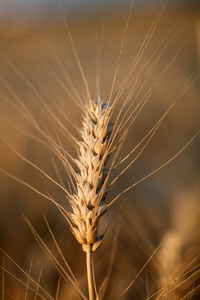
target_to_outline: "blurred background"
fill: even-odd
[[[51,132],[57,126],[49,115],[36,95],[44,101],[78,140],[78,134],[68,122],[67,116],[80,128],[81,124],[81,112],[73,102],[67,92],[70,87],[66,73],[70,77],[80,95],[85,98],[85,91],[83,83],[64,24],[62,13],[66,16],[83,69],[87,77],[92,97],[95,97],[95,89],[97,68],[96,53],[102,44],[101,91],[102,98],[108,99],[116,66],[131,1],[114,1],[1,0],[0,8],[0,135],[19,152],[55,179],[57,179],[53,165],[51,151],[36,141],[40,136],[23,115],[19,106],[19,98],[44,129]],[[199,158],[200,148],[198,136],[181,155],[169,165],[137,186],[126,195],[122,196],[116,204],[104,216],[100,230],[104,231],[113,216],[115,217],[106,234],[104,242],[95,256],[97,279],[98,286],[104,278],[112,249],[116,251],[115,261],[106,299],[116,299],[118,294],[130,283],[169,231],[175,227],[175,240],[181,240],[178,250],[182,256],[182,265],[175,268],[180,272],[186,265],[186,257],[194,258],[199,250],[199,226],[200,162]],[[44,267],[40,284],[55,298],[59,274],[35,240],[22,214],[28,218],[53,252],[56,251],[43,218],[44,213],[66,258],[85,292],[87,291],[85,276],[85,258],[80,247],[72,235],[64,219],[54,205],[33,191],[0,172],[0,247],[10,256],[27,272],[33,256],[33,264],[31,275],[37,280],[41,268]],[[119,157],[125,156],[143,137],[167,110],[191,75],[194,79],[200,73],[200,8],[199,1],[169,1],[153,36],[136,69],[136,73],[142,68],[167,34],[171,37],[176,33],[142,90],[140,98],[148,91],[185,42],[190,38],[185,48],[167,72],[129,132],[127,139]],[[199,78],[197,79],[183,96],[167,117],[144,152],[119,180],[107,197],[109,201],[128,186],[144,177],[176,154],[199,130],[200,94]],[[165,1],[143,1],[135,1],[128,29],[116,83],[116,89],[120,85],[130,65],[136,56],[151,25]],[[69,209],[64,194],[43,176],[16,155],[2,138],[0,144],[0,168],[23,180],[43,193],[50,193],[58,203]],[[142,299],[159,289],[158,279],[163,271],[161,262],[168,260],[161,250],[152,260],[123,299]],[[5,273],[4,283],[6,299],[17,297],[24,300],[25,288],[18,281]],[[1,255],[1,264],[19,279],[26,283],[26,277],[5,255]],[[60,289],[60,299],[75,299],[74,289],[63,283]],[[62,146],[76,158],[76,151],[68,137],[62,137]],[[119,229],[117,247],[112,246],[116,225],[120,224]],[[66,173],[56,161],[62,177],[67,186],[68,178]],[[188,285],[183,287],[183,294],[193,285],[193,277]],[[123,164],[112,176],[113,178],[124,168]],[[197,292],[192,299],[200,299]],[[30,293],[27,299],[31,299],[35,296]]]

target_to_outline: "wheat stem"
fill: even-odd
[[[95,291],[94,284],[93,267],[92,250],[92,245],[88,245],[86,255],[86,262],[87,272],[88,288],[89,296],[89,300],[94,300],[95,298]]]

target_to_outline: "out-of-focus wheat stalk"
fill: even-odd
[[[200,26],[198,23],[196,26],[196,41],[197,45],[198,57],[199,69],[200,67]]]
[[[200,238],[199,234],[200,230],[200,215],[199,200],[197,196],[191,192],[184,191],[176,196],[171,212],[171,224],[172,230],[163,244],[159,252],[157,257],[159,276],[158,289],[162,291],[158,298],[159,299],[167,298],[172,298],[176,300],[185,298],[194,292],[189,288],[197,282],[198,283],[200,278],[198,266],[199,264],[199,250],[198,246],[200,243]]]

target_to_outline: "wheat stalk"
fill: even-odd
[[[78,144],[79,148],[79,157],[76,161],[79,171],[76,175],[77,193],[71,197],[70,202],[73,211],[70,215],[70,219],[76,227],[71,227],[73,233],[87,255],[87,269],[88,275],[89,297],[90,299],[94,299],[94,289],[92,263],[92,252],[96,250],[102,241],[103,236],[98,234],[99,221],[102,215],[106,212],[108,208],[105,202],[107,191],[106,183],[109,170],[106,166],[106,164],[110,154],[106,152],[108,146],[113,127],[113,125],[110,121],[110,109],[105,101],[101,101],[101,98],[96,98],[95,101],[89,101],[89,105],[86,106],[81,134],[83,140]]]
[[[190,292],[190,286],[199,280],[199,271],[198,267],[199,259],[199,248],[193,246],[199,244],[199,218],[200,214],[199,205],[199,200],[193,192],[184,191],[179,193],[176,197],[171,211],[172,231],[168,236],[163,244],[157,256],[159,277],[158,288],[162,291],[158,297],[158,299],[162,299],[164,297],[172,297],[176,300],[187,298],[185,295],[192,293],[192,289]]]

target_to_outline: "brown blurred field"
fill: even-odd
[[[55,171],[52,165],[52,155],[49,150],[27,136],[27,131],[37,134],[11,103],[16,103],[15,97],[19,97],[27,106],[42,126],[53,132],[56,125],[28,87],[23,79],[18,76],[18,71],[30,81],[42,98],[53,110],[61,121],[78,137],[72,126],[68,123],[65,114],[78,126],[81,127],[81,113],[67,95],[65,87],[69,87],[63,71],[66,69],[80,94],[85,97],[84,87],[63,22],[56,19],[42,25],[29,27],[21,25],[8,27],[4,24],[0,28],[0,62],[1,66],[0,95],[0,134],[21,153],[56,179]],[[120,222],[120,228],[113,271],[106,299],[117,299],[117,295],[130,283],[163,239],[166,233],[173,228],[180,218],[184,228],[193,221],[193,213],[199,213],[200,175],[200,161],[199,157],[200,147],[198,136],[184,152],[169,165],[137,186],[118,201],[113,209],[106,213],[102,227],[102,231],[107,227],[113,215],[116,215],[106,234],[104,242],[95,256],[97,279],[99,285],[104,277],[109,260],[116,227]],[[0,247],[20,265],[27,273],[33,256],[32,276],[37,280],[40,269],[44,267],[41,284],[51,294],[55,296],[59,275],[35,240],[22,215],[26,216],[53,251],[55,250],[43,218],[44,213],[67,260],[84,290],[86,292],[85,265],[84,254],[72,235],[64,219],[53,205],[37,194],[0,172]],[[197,11],[177,12],[166,10],[138,67],[138,71],[176,22],[182,17],[177,27],[176,34],[143,90],[142,95],[151,86],[188,38],[192,37],[182,52],[168,71],[131,129],[121,152],[122,157],[130,151],[150,129],[168,108],[190,76],[196,77],[200,71],[200,20]],[[199,129],[200,121],[200,87],[198,78],[169,114],[145,151],[121,178],[109,195],[108,201],[125,188],[148,174],[179,151]],[[102,98],[108,98],[116,66],[127,15],[123,12],[99,17],[71,19],[69,25],[84,71],[88,79],[91,95],[95,98],[96,62],[96,46],[95,31],[104,36],[102,61],[101,90]],[[30,184],[42,192],[51,194],[57,202],[68,208],[64,194],[37,171],[23,161],[12,152],[3,140],[0,141],[0,167]],[[155,16],[152,12],[137,12],[131,17],[119,70],[116,87],[120,84],[137,52]],[[143,299],[156,291],[159,277],[157,266],[158,255],[156,254],[123,299]],[[5,299],[13,299],[9,294],[24,300],[24,287],[10,276],[5,274]],[[191,240],[194,232],[194,241],[188,241],[193,247],[191,251],[191,261],[200,251],[200,239],[196,235],[199,229],[200,221],[197,221],[190,234]],[[27,278],[5,256],[1,254],[1,266],[5,257],[5,268],[25,282]],[[62,283],[59,299],[75,299],[72,288]],[[76,152],[68,137],[62,137],[62,145],[76,158]],[[67,176],[61,168],[62,179],[67,184]],[[186,209],[185,217],[179,218],[184,208]],[[187,203],[191,203],[192,209],[187,212]],[[194,295],[192,299],[199,299],[199,293]],[[113,177],[124,168],[123,164]],[[126,200],[123,206],[119,208],[124,199]],[[196,280],[197,284],[199,278],[197,273]],[[30,294],[27,299],[32,299]]]

